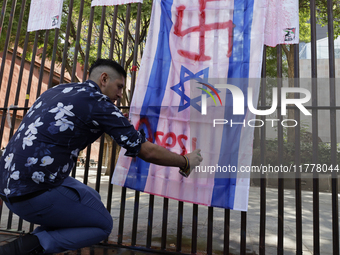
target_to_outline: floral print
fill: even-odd
[[[37,163],[38,161],[38,159],[33,157],[28,157],[27,160],[27,164],[26,162],[25,166],[28,167]]]
[[[58,119],[55,125],[55,126],[59,126],[60,128],[60,132],[66,131],[69,127],[72,131],[74,127],[74,126],[73,122],[69,121],[65,118],[60,118],[62,119]]]
[[[26,146],[31,146],[33,145],[33,141],[37,138],[35,135],[30,134],[29,136],[23,138],[23,140],[22,147],[24,151],[25,149]]]
[[[55,120],[57,120],[61,118],[65,115],[71,116],[75,116],[73,115],[75,114],[70,111],[73,107],[73,105],[64,106],[63,103],[59,102],[57,106],[49,111],[49,112],[54,113],[58,113],[55,116]]]
[[[5,169],[9,168],[11,165],[12,160],[13,160],[14,155],[15,154],[11,153],[9,155],[5,157],[5,163],[6,161],[5,165]]]
[[[19,178],[20,172],[18,171],[13,172],[10,176],[10,178],[15,179],[13,180],[18,180]]]
[[[28,127],[27,132],[26,130],[25,135],[26,135],[30,133],[35,135],[36,133],[37,135],[38,130],[37,132],[37,127],[41,126],[42,125],[44,124],[41,122],[40,121],[40,116],[35,122],[30,124]]]
[[[41,172],[35,172],[31,175],[33,176],[31,177],[34,182],[38,184],[41,182],[44,182],[44,179],[45,173],[40,171]]]
[[[69,88],[65,88],[62,92],[62,93],[66,93],[65,94],[70,92],[73,88],[71,87],[67,87]]]
[[[110,114],[112,114],[118,117],[119,118],[125,117],[124,116],[122,113],[118,112],[113,112]]]
[[[45,166],[49,165],[53,163],[54,159],[49,156],[46,156],[42,158],[41,160],[42,164],[41,162],[40,166]]]

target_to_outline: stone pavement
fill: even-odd
[[[247,214],[247,254],[258,254],[260,215],[260,187],[250,187],[249,208]],[[276,188],[267,188],[266,196],[267,200],[266,206],[266,254],[277,254],[277,249],[278,205],[277,201],[278,193]],[[295,254],[296,245],[295,196],[295,190],[284,190],[284,254]],[[332,239],[331,194],[320,192],[320,252],[324,255],[332,254]],[[303,254],[313,254],[313,193],[309,191],[302,191],[302,202]],[[139,209],[136,246],[145,248],[148,219],[149,194],[140,193]],[[222,254],[223,250],[224,226],[224,209],[214,207],[213,216],[213,254]],[[175,250],[176,246],[178,206],[178,201],[169,200],[169,204],[167,232],[167,250]],[[162,226],[163,204],[163,198],[155,195],[152,240],[152,247],[160,249]],[[123,245],[130,245],[131,239],[135,191],[127,189],[124,226]],[[240,249],[241,213],[237,211],[230,211],[230,253],[239,254]],[[198,254],[205,254],[207,241],[207,222],[208,208],[204,206],[198,206]],[[190,253],[192,221],[192,204],[184,203],[182,249],[183,253]],[[116,244],[118,236],[121,191],[121,187],[114,186],[111,211],[114,223],[113,229],[108,242]],[[101,175],[100,192],[105,205],[107,196],[109,177]],[[7,208],[3,208],[0,229],[7,228]],[[96,171],[90,171],[88,185],[94,188],[96,180]],[[77,179],[83,181],[83,173],[82,169],[77,169]],[[12,228],[16,228],[18,219],[14,215]],[[97,254],[126,254],[124,253],[109,253],[110,249],[103,253]],[[24,229],[28,230],[28,223],[24,223]],[[120,252],[116,249],[110,252]],[[133,254],[146,254],[142,252]]]

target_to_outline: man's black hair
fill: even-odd
[[[121,76],[122,75],[125,79],[127,75],[126,72],[122,66],[115,61],[107,59],[101,59],[99,58],[93,63],[89,70],[89,76],[90,76],[94,68],[101,66],[107,66],[112,68],[118,72]]]

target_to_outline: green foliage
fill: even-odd
[[[309,42],[310,40],[310,30],[308,24],[306,28],[306,23],[310,18],[310,0],[299,0],[300,27],[300,37],[301,41]],[[329,19],[328,20],[327,0],[315,0],[316,8],[315,13],[316,11],[316,22],[322,26],[327,26]],[[333,23],[334,33],[336,39],[340,34],[340,0],[332,0]]]
[[[12,8],[13,0],[8,0],[5,13],[3,14],[4,16],[4,20],[3,27],[0,39],[0,53],[4,50],[6,38],[9,34],[10,36],[10,41],[9,46],[15,45],[14,44],[19,23],[19,17],[21,10],[21,5],[17,4],[16,4],[14,13],[12,13]],[[24,43],[27,26],[29,12],[27,6],[25,10],[21,27],[20,34],[19,45],[23,45]],[[8,31],[9,22],[11,14],[12,16],[13,14],[13,22],[11,31]],[[34,41],[34,35],[33,35],[31,36],[30,37],[31,41]],[[32,49],[33,44],[29,46],[29,50]],[[30,0],[28,0],[26,6],[30,4]],[[2,5],[1,8],[3,7]]]
[[[266,47],[266,77],[271,78],[277,77],[277,63],[278,59],[277,54],[277,47]],[[283,77],[288,77],[288,63],[286,58],[283,58],[282,61],[282,73]]]
[[[317,16],[317,21],[321,26],[325,26],[328,24],[327,5],[327,0],[317,0],[316,9]],[[336,39],[340,34],[340,25],[339,27],[340,21],[340,1],[338,0],[334,0],[332,1],[333,7],[332,6],[333,13],[333,15],[334,33]]]
[[[299,36],[300,42],[309,42],[311,39],[311,29],[309,21],[310,19],[310,14],[309,9],[301,9],[299,12]]]

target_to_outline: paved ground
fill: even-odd
[[[133,255],[152,254],[156,254],[154,253],[149,253],[145,251],[141,251],[128,249],[119,247],[115,247],[106,245],[96,245],[92,247],[87,247],[77,251],[71,251],[63,253],[57,254],[60,255],[113,255]],[[20,235],[0,230],[0,246],[1,246],[7,243],[15,240]]]
[[[258,254],[260,211],[260,189],[256,187],[250,187],[249,208],[247,214],[247,254]],[[295,216],[295,197],[294,190],[284,190],[284,254],[295,254],[296,245]],[[320,238],[321,254],[325,255],[332,254],[332,229],[331,206],[331,193],[320,193]],[[277,254],[277,189],[267,188],[266,240],[266,254]],[[313,254],[313,194],[309,191],[302,191],[303,235],[303,255]],[[145,248],[148,217],[149,194],[141,193],[140,198],[136,245]],[[223,249],[224,209],[214,208],[213,219],[213,254],[222,254]],[[163,204],[163,198],[155,196],[152,241],[152,246],[159,249],[161,240]],[[178,201],[169,200],[167,249],[174,250],[176,246],[177,226],[177,214]],[[131,242],[132,222],[133,216],[135,191],[129,189],[127,193],[123,239],[123,243],[128,246]],[[240,246],[240,223],[241,213],[237,211],[231,211],[230,218],[230,251],[234,254],[239,254]],[[184,204],[182,251],[190,254],[192,221],[192,204],[188,203]],[[207,207],[199,205],[198,218],[198,254],[205,254],[207,239]],[[109,239],[109,243],[117,243],[121,191],[121,187],[115,186],[112,201],[111,214],[114,221],[114,227]],[[144,252],[110,248],[106,250],[102,247],[96,247],[95,251],[87,248],[80,253],[68,253],[71,254],[146,254]],[[106,204],[108,176],[101,176],[100,193],[105,204]],[[0,228],[4,229],[7,225],[7,208],[4,208],[1,217]],[[91,170],[88,185],[94,187],[96,180],[96,172]],[[82,182],[83,174],[81,170],[77,172],[77,178]],[[14,215],[12,228],[16,228],[18,219]],[[28,230],[28,224],[24,223],[24,229]]]

